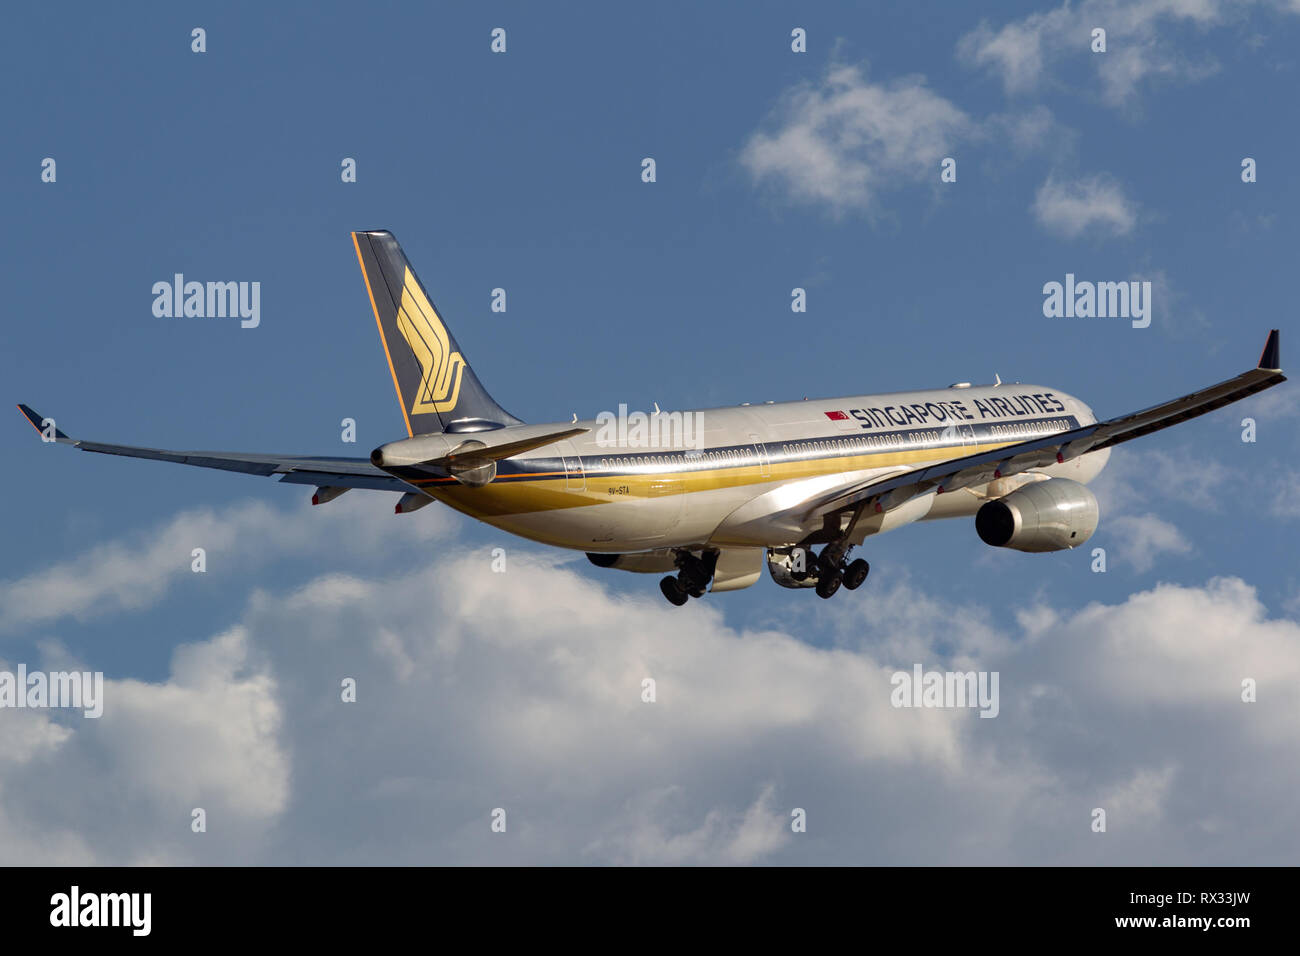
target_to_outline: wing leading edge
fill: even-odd
[[[95,442],[71,438],[27,405],[18,404],[23,416],[43,435],[49,434],[54,442],[71,445],[84,451],[161,461],[263,476],[279,475],[282,482],[338,487],[407,492],[420,490],[378,468],[366,458],[334,457],[310,457],[205,451],[177,451]]]
[[[792,509],[803,521],[848,510],[867,502],[878,511],[886,511],[919,494],[934,490],[944,493],[1071,459],[1167,428],[1245,398],[1287,380],[1280,368],[1279,330],[1271,330],[1257,367],[1223,382],[1137,412],[1052,435],[890,476],[847,485],[809,499]],[[370,459],[343,457],[308,457],[201,451],[174,451],[72,439],[29,407],[20,403],[19,410],[42,435],[85,451],[169,462],[263,476],[279,475],[282,482],[405,492],[421,490],[370,463]]]
[[[1271,330],[1257,367],[1223,382],[1137,412],[1038,439],[1007,445],[995,450],[959,458],[880,479],[868,480],[841,487],[806,501],[796,508],[803,521],[852,509],[865,502],[876,511],[887,511],[918,494],[934,490],[941,494],[1064,461],[1137,438],[1205,414],[1286,381],[1280,367],[1279,331]]]

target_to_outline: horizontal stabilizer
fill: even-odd
[[[553,425],[519,425],[504,429],[491,430],[465,435],[443,434],[419,436],[386,444],[373,451],[370,460],[377,467],[387,469],[406,467],[442,468],[455,463],[498,461],[587,432],[586,427],[573,427],[555,430]]]
[[[580,427],[500,444],[486,445],[470,440],[457,447],[443,459],[447,463],[468,459],[479,459],[500,460],[587,432],[587,428]],[[430,464],[438,465],[442,462],[435,461]]]

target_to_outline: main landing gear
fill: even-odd
[[[825,546],[816,561],[818,576],[816,592],[822,599],[830,599],[842,585],[849,590],[855,590],[863,584],[869,573],[869,564],[861,558],[848,563],[847,556],[854,546],[848,542],[866,506],[866,501],[857,506],[845,530],[840,535]]]
[[[842,585],[849,590],[855,590],[864,583],[869,573],[870,567],[868,562],[862,559],[857,559],[846,564],[842,557],[836,564],[831,564],[826,553],[832,547],[828,545],[818,559],[819,573],[818,582],[815,589],[819,597],[827,600],[834,595]],[[830,571],[819,570],[828,566]]]
[[[669,602],[676,606],[683,606],[690,597],[699,598],[705,593],[714,575],[718,555],[716,551],[707,551],[698,557],[689,551],[679,550],[675,552],[674,561],[679,570],[678,575],[664,577],[660,583],[661,591]]]

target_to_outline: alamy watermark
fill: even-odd
[[[627,404],[619,404],[617,413],[602,410],[596,417],[598,428],[595,440],[599,447],[640,448],[684,448],[699,449],[704,447],[704,412],[661,412],[657,407],[653,413],[638,411],[628,412]]]
[[[130,928],[134,937],[150,936],[152,894],[148,892],[97,893],[83,892],[78,885],[72,885],[68,893],[56,893],[50,897],[51,910],[49,920],[51,926],[61,928],[96,927],[111,927]]]
[[[152,293],[155,297],[152,308],[154,317],[165,318],[181,317],[210,318],[240,317],[242,328],[256,328],[260,323],[260,281],[201,282],[185,280],[183,273],[175,273],[172,282],[160,281],[153,283]]]
[[[891,677],[892,690],[890,701],[895,708],[979,708],[981,718],[995,718],[1000,711],[999,694],[999,672],[974,671],[964,672],[925,671],[918,662],[911,671],[896,671]]]
[[[16,672],[0,671],[0,708],[30,709],[64,708],[82,709],[85,718],[99,718],[103,712],[103,672],[60,671],[52,672],[28,671],[25,664],[19,664]]]
[[[1050,281],[1044,284],[1042,291],[1044,296],[1043,315],[1049,318],[1129,318],[1133,328],[1147,328],[1151,323],[1152,285],[1150,281],[1103,282],[1076,281],[1073,273],[1066,273],[1065,282]]]

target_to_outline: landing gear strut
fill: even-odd
[[[685,605],[689,597],[699,598],[705,593],[714,575],[718,556],[717,551],[706,551],[699,557],[686,550],[676,550],[674,561],[679,570],[678,575],[664,577],[660,583],[661,591],[669,602],[677,606]]]
[[[845,531],[825,546],[817,559],[819,576],[815,591],[822,599],[830,599],[842,585],[849,590],[855,590],[863,584],[871,568],[863,558],[847,563],[847,557],[853,546],[848,542],[866,505],[863,501],[855,510]]]

